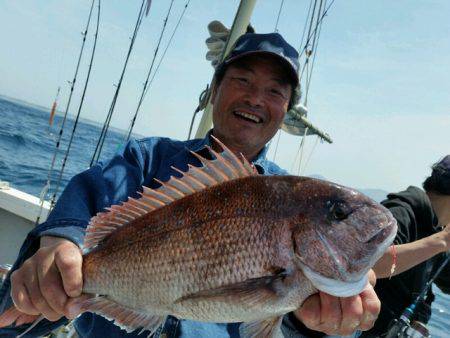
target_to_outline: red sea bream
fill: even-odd
[[[357,191],[329,182],[311,178],[292,176],[262,176],[244,159],[239,159],[217,140],[214,142],[224,150],[219,153],[209,148],[213,159],[209,160],[194,153],[202,163],[201,167],[189,166],[189,172],[181,172],[157,189],[144,188],[140,199],[132,199],[92,218],[85,236],[83,264],[84,292],[93,296],[81,305],[81,312],[90,311],[114,320],[116,324],[130,331],[139,328],[153,332],[162,324],[168,315],[191,320],[211,322],[244,322],[240,327],[241,337],[266,337],[279,335],[282,315],[299,308],[308,296],[320,290],[336,296],[350,296],[360,293],[367,283],[366,274],[391,243],[396,233],[396,222],[388,210]]]

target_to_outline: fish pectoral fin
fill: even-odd
[[[286,276],[283,269],[283,271],[275,275],[266,276],[247,280],[239,283],[227,285],[212,289],[204,290],[179,298],[175,303],[179,303],[187,301],[191,301],[212,300],[222,302],[243,302],[250,306],[254,305],[259,306],[267,302],[273,301],[278,298],[283,291],[283,280]]]
[[[261,337],[270,338],[279,338],[283,337],[281,330],[282,315],[278,317],[269,318],[264,320],[246,323],[242,323],[239,328],[240,337],[245,338],[257,338]]]
[[[103,296],[98,296],[93,298],[92,298],[85,301],[82,306],[82,312],[92,312],[102,316],[109,320],[113,320],[115,324],[129,333],[141,327],[142,329],[139,334],[146,330],[150,331],[149,336],[155,332],[165,322],[166,316],[161,316],[153,315],[141,312],[122,305]]]

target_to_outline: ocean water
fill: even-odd
[[[7,181],[13,187],[33,195],[39,196],[47,180],[49,170],[62,117],[57,115],[51,128],[48,125],[48,111],[0,96],[0,181]],[[88,168],[96,143],[101,132],[101,126],[84,121],[80,121],[78,125],[64,172],[60,190],[65,186],[72,176]],[[450,337],[450,296],[443,294],[435,287],[433,288],[437,296],[433,306],[433,315],[429,326],[433,337],[445,338]],[[69,118],[66,123],[54,171],[51,177],[52,184],[50,190],[52,194],[70,135],[72,131],[74,121]],[[101,159],[106,159],[112,156],[119,146],[123,144],[125,136],[120,131],[112,130],[108,133]]]
[[[0,96],[0,180],[8,181],[13,187],[39,197],[47,180],[52,159],[54,155],[56,141],[59,134],[63,116],[56,115],[53,122],[53,127],[48,127],[49,112],[33,106],[9,99]],[[60,192],[74,175],[88,168],[101,132],[101,126],[79,120],[58,192]],[[74,124],[74,119],[68,118],[66,120],[56,161],[51,176],[51,184],[49,194],[53,194]],[[125,134],[110,129],[104,144],[101,159],[110,158],[125,139]]]

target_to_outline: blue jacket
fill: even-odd
[[[137,193],[142,185],[156,187],[155,178],[166,182],[171,175],[180,176],[170,166],[186,171],[188,164],[200,165],[200,163],[188,150],[199,151],[209,144],[209,135],[206,138],[186,141],[177,141],[166,138],[153,137],[137,141],[132,140],[107,163],[96,165],[72,178],[46,221],[30,232],[21,248],[18,258],[14,265],[13,270],[17,268],[38,250],[40,237],[46,235],[66,238],[81,246],[85,229],[91,217],[106,207],[126,200],[129,196],[138,197]],[[225,324],[203,323],[169,317],[164,326],[155,334],[164,337],[238,337],[238,324]],[[76,319],[74,325],[80,337],[137,337],[138,330],[128,334],[102,317],[91,313],[85,313]],[[267,148],[263,148],[253,163],[261,174],[268,175],[287,174],[287,172],[265,158]],[[26,336],[31,337],[47,333],[68,320],[62,319],[56,323],[42,321]],[[0,313],[11,306],[10,289],[10,280],[7,279],[0,290]],[[0,329],[0,337],[12,336],[25,330],[26,324],[17,328]]]

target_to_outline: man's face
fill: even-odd
[[[232,149],[250,153],[261,150],[268,141],[274,136],[283,120],[287,110],[292,91],[286,71],[276,57],[264,55],[255,55],[245,57],[229,65],[220,84],[215,89],[212,96],[213,110],[214,135]]]

